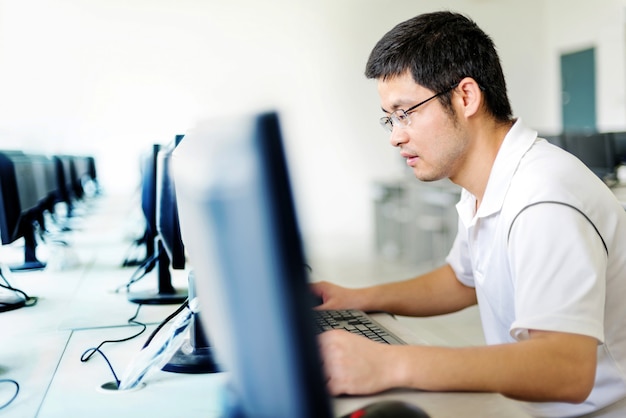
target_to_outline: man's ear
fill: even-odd
[[[465,117],[468,118],[477,114],[481,108],[484,98],[483,92],[476,80],[470,77],[466,77],[461,80],[455,90],[460,98],[462,105],[462,110]]]

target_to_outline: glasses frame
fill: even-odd
[[[400,109],[390,112],[390,116],[384,116],[379,119],[379,122],[385,130],[391,133],[395,125],[405,128],[409,126],[411,122],[408,116],[412,112],[416,110],[416,109],[432,100],[453,90],[457,87],[459,83],[457,83],[452,86],[428,98],[405,110]]]

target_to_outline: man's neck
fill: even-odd
[[[486,189],[491,171],[499,150],[503,142],[505,137],[513,125],[515,121],[511,121],[504,123],[499,123],[494,121],[491,123],[484,123],[474,130],[473,135],[472,145],[462,167],[454,177],[449,179],[454,183],[462,187],[472,194],[476,199],[476,210],[478,210]]]

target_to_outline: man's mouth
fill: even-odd
[[[419,156],[403,152],[402,151],[401,155],[404,159],[405,158],[407,165],[412,166],[414,166],[419,158]]]

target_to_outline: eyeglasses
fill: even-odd
[[[398,109],[390,113],[390,116],[381,117],[379,121],[382,127],[389,132],[393,131],[394,126],[398,126],[404,128],[408,127],[410,124],[409,114],[414,111],[419,107],[436,98],[440,96],[449,92],[457,87],[458,83],[451,86],[451,87],[432,96],[405,110],[401,109]]]

